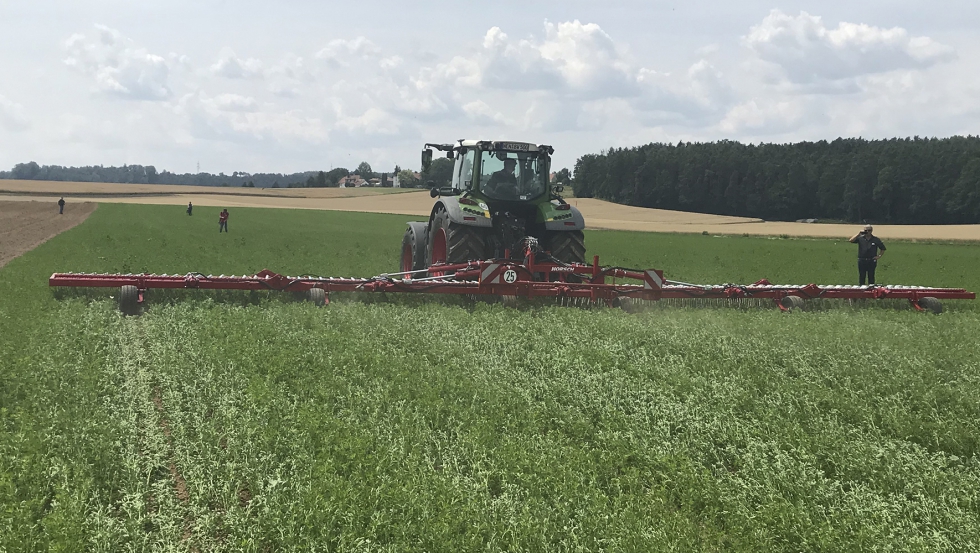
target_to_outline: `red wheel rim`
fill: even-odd
[[[445,229],[440,228],[435,230],[432,240],[430,266],[439,263],[445,263],[447,259],[447,239]],[[430,271],[431,276],[442,276],[444,272],[438,271]]]
[[[403,248],[401,260],[401,271],[404,272],[412,271],[414,269],[413,264],[413,253],[411,244],[404,244]]]

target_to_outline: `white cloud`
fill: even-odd
[[[754,135],[779,134],[795,130],[810,120],[803,100],[794,99],[774,102],[759,102],[751,100],[733,107],[725,116],[719,125],[720,130],[729,134],[743,133]]]
[[[225,93],[227,94],[221,94],[213,98],[206,98],[201,100],[216,110],[230,112],[254,112],[258,111],[258,104],[254,98],[242,96],[237,94]]]
[[[69,56],[63,60],[65,64],[94,79],[96,89],[102,92],[130,99],[143,100],[164,100],[170,97],[172,93],[168,83],[170,68],[167,59],[136,46],[133,41],[121,35],[118,31],[102,25],[96,25],[97,37],[76,34],[69,38],[65,44]]]
[[[176,113],[185,116],[190,125],[192,135],[198,138],[214,140],[287,142],[294,141],[321,143],[327,138],[328,129],[320,117],[297,110],[282,110],[273,105],[260,107],[254,99],[233,94],[223,94],[213,97],[203,92],[182,97],[175,108]]]
[[[29,120],[23,106],[12,101],[0,94],[0,128],[10,131],[21,131],[29,128]]]
[[[350,40],[336,39],[329,42],[327,46],[318,51],[315,55],[316,59],[322,60],[334,67],[349,67],[365,60],[377,58],[381,53],[380,48],[367,38],[360,36]]]
[[[242,59],[238,58],[231,49],[225,49],[222,53],[221,58],[209,68],[213,74],[231,79],[243,79],[259,77],[263,75],[262,65],[260,61],[254,58]]]
[[[505,123],[505,119],[502,114],[492,109],[487,103],[482,100],[477,100],[463,105],[462,108],[468,119],[474,123],[487,125],[494,124],[501,124]]]
[[[545,37],[541,40],[527,39],[513,40],[498,27],[491,28],[484,37],[482,55],[478,61],[481,68],[481,82],[486,87],[522,90],[545,90],[562,93],[584,99],[630,96],[637,94],[636,70],[610,37],[596,24],[583,24],[577,20],[556,24],[545,22]]]
[[[820,17],[801,12],[798,16],[787,15],[779,10],[773,10],[761,23],[752,27],[743,43],[761,59],[776,65],[792,82],[805,84],[828,80],[838,80],[901,69],[914,69],[925,68],[955,58],[955,52],[951,47],[940,44],[927,37],[910,37],[905,29],[898,27],[888,29],[862,24],[840,22],[836,29],[827,28]]]

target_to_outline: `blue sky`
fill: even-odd
[[[151,164],[162,170],[224,172],[285,172],[355,166],[366,159],[378,171],[398,166],[416,168],[422,143],[469,138],[523,140],[556,146],[555,166],[572,166],[578,155],[661,140],[781,142],[856,137],[977,135],[980,124],[980,3],[972,2],[672,2],[497,1],[485,3],[324,2],[42,1],[0,4],[0,169],[31,160],[44,164]]]

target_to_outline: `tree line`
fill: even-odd
[[[15,165],[11,171],[0,171],[0,179],[79,182],[190,185],[207,186],[224,186],[274,188],[337,187],[341,178],[357,174],[366,180],[396,173],[400,175],[401,187],[421,186],[411,170],[403,170],[397,165],[392,173],[375,173],[368,162],[362,162],[352,171],[345,168],[335,168],[328,171],[308,171],[288,174],[278,173],[260,173],[234,172],[230,175],[203,172],[195,173],[174,173],[164,170],[158,172],[153,165],[124,165],[120,167],[102,166],[67,167],[56,165],[40,165],[33,161]]]
[[[744,144],[733,141],[670,144],[654,143],[632,148],[613,149],[580,157],[575,164],[573,183],[576,197],[594,197],[628,205],[777,220],[820,219],[917,224],[980,223],[980,137],[960,136],[945,138],[918,138],[871,140],[858,138],[788,144]]]

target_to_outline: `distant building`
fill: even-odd
[[[352,174],[338,179],[338,187],[343,188],[352,188],[365,186],[369,186],[368,182],[361,178],[359,175]]]

